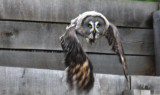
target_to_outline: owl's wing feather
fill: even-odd
[[[67,27],[66,32],[60,37],[61,43],[61,45],[65,53],[65,64],[67,68],[66,70],[67,74],[67,81],[72,89],[73,85],[74,87],[74,84],[81,90],[89,91],[93,86],[94,82],[94,78],[92,70],[93,70],[93,68],[91,62],[88,58],[86,54],[83,50],[79,41],[77,37],[75,29],[75,25],[69,25],[71,26]]]
[[[111,23],[110,24],[110,25],[106,33],[106,37],[108,40],[109,46],[110,44],[112,46],[112,50],[116,52],[119,56],[120,58],[120,62],[121,62],[123,66],[123,70],[126,78],[128,82],[127,74],[128,76],[127,67],[126,60],[124,54],[123,48],[120,40],[119,32],[116,26]]]

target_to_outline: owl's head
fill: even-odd
[[[97,39],[101,37],[101,35],[102,37],[104,33],[106,28],[106,24],[104,19],[98,16],[87,16],[82,22],[82,27],[84,35],[86,36],[90,43],[91,42],[92,43],[93,42]]]
[[[81,14],[76,18],[71,21],[71,24],[75,24],[76,26],[76,31],[87,39],[87,42],[88,40],[90,44],[91,43],[95,42],[95,40],[96,40],[103,36],[105,32],[108,28],[109,27],[109,23],[107,19],[100,13],[93,11],[89,11]]]

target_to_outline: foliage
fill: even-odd
[[[158,0],[129,0],[132,1],[149,1],[154,2]]]

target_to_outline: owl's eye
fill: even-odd
[[[87,25],[89,26],[87,27],[92,28],[92,25],[90,24]]]
[[[95,27],[99,28],[100,26],[100,24],[96,24],[98,25]]]

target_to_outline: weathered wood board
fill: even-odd
[[[20,67],[24,67],[29,68],[27,67],[34,68],[40,68],[49,69],[64,70],[65,68],[63,61],[64,63],[64,57],[63,53],[49,52],[23,51],[14,51],[4,50],[0,50],[0,57],[1,63],[0,61],[0,66],[5,66]],[[94,72],[99,73],[118,74],[123,74],[122,66],[119,61],[119,57],[116,55],[95,54],[94,54],[88,54],[89,57],[92,62],[94,68]],[[129,73],[129,74],[140,75],[153,75],[155,74],[155,70],[154,57],[152,56],[126,56]]]
[[[151,95],[159,95],[160,93],[160,77],[157,77],[153,76],[155,77],[143,76],[131,76],[131,89],[140,89],[145,90],[145,89],[147,90],[151,90]]]
[[[34,69],[24,68],[5,67],[0,67],[0,91],[0,95],[78,95],[75,90],[69,90],[68,86],[65,80],[65,73],[61,71],[53,70]],[[122,95],[123,90],[128,89],[127,85],[128,85],[126,81],[124,76],[114,75],[94,74],[95,78],[95,84],[93,88],[88,94],[89,95]],[[82,92],[80,95],[87,95]]]
[[[142,90],[134,89],[133,91],[133,95],[151,95],[151,91],[149,90]]]
[[[155,51],[155,55],[156,69],[156,75],[160,75],[160,11],[156,11],[153,16],[154,22],[153,24],[154,28],[154,39]]]
[[[149,90],[142,90],[136,89],[133,89],[129,90],[125,90],[122,95],[151,95],[151,91]],[[132,85],[132,84],[131,83],[131,85]]]
[[[154,2],[141,2],[135,1],[115,0],[88,0],[60,0],[13,0],[1,0],[0,3],[0,19],[5,20],[21,20],[38,21],[57,22],[70,22],[70,20],[76,17],[80,14],[86,11],[90,11],[94,10],[100,12],[105,15],[108,19],[110,21],[119,26],[138,27],[152,27],[152,12],[158,10],[158,3]]]
[[[0,86],[1,84],[0,91],[0,95],[48,95],[77,95],[76,91],[75,89],[71,90],[69,89],[65,79],[67,77],[66,76],[65,72],[56,70],[33,69],[29,68],[24,68],[6,67],[0,67],[0,77],[1,75],[0,82]],[[126,81],[124,76],[117,75],[99,74],[94,74],[95,78],[95,84],[93,88],[88,94],[89,95],[122,95],[122,92],[128,89],[128,84]],[[159,84],[160,79],[159,77],[147,76],[131,76],[131,90],[132,90],[134,94],[132,95],[159,95],[160,93],[159,88],[160,90],[160,82]],[[150,90],[145,90],[142,88],[144,85],[148,86]],[[78,95],[84,95],[86,94],[82,92],[82,93]],[[139,93],[140,94],[135,94],[135,93]]]
[[[26,49],[37,49],[56,50],[62,50],[60,43],[59,37],[65,32],[65,26],[66,28],[67,24],[57,24],[41,23],[25,22],[5,21],[0,21],[0,48],[7,48]],[[125,28],[119,28],[121,38],[124,49],[125,54],[140,55],[154,55],[154,49],[153,34],[153,30],[151,29],[145,29]],[[106,53],[114,53],[111,49],[111,48],[108,44],[108,42],[106,38],[104,37],[98,40],[95,44],[91,45],[87,43],[85,38],[79,37],[81,41],[83,47],[85,51],[89,52]]]

